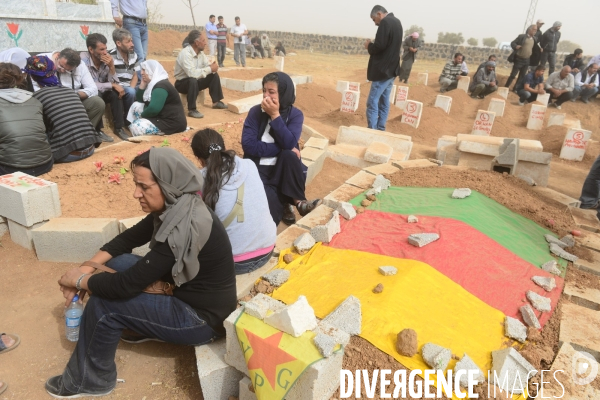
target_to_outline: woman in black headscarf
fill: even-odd
[[[256,164],[267,195],[271,215],[276,225],[283,219],[284,223],[291,224],[296,220],[290,205],[295,205],[301,217],[307,214],[321,203],[320,199],[307,201],[305,195],[305,183],[307,167],[302,163],[298,142],[301,135],[304,118],[302,112],[293,106],[295,99],[295,90],[293,82],[287,74],[280,72],[268,73],[263,79],[263,100],[261,104],[251,108],[245,121],[242,136],[242,145],[244,152],[244,158],[252,159]]]

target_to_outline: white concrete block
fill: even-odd
[[[334,350],[336,346],[336,342],[334,338],[330,336],[320,333],[319,333],[313,337],[313,342],[323,357],[329,357],[333,354],[333,350]]]
[[[397,274],[397,268],[396,268],[392,266],[380,266],[378,269],[378,270],[382,275],[387,276],[392,276]],[[409,218],[410,220],[410,215]]]
[[[434,106],[443,110],[449,115],[450,111],[452,103],[452,97],[441,95],[437,95],[436,98],[435,104]]]
[[[374,163],[379,164],[383,164],[388,163],[393,153],[393,148],[385,143],[377,142],[372,142],[367,148],[364,156],[365,160]]]
[[[347,81],[337,81],[336,90],[338,92],[342,93],[348,90],[349,90],[349,82]]]
[[[397,87],[395,101],[395,106],[403,110],[405,109],[406,102],[408,99],[409,87],[400,85]]]
[[[396,85],[393,85],[391,90],[390,92],[389,101],[390,105],[395,103],[395,98],[397,87]]]
[[[281,56],[275,56],[273,57],[274,61],[274,68],[278,71],[283,72],[284,70],[284,62],[285,58]]]
[[[224,361],[229,365],[233,367],[246,376],[250,376],[247,366],[241,347],[234,324],[244,310],[245,309],[241,307],[234,310],[224,322],[224,327],[226,331],[226,351],[224,355]],[[248,345],[246,342],[245,347]]]
[[[244,274],[236,275],[236,296],[238,300],[249,294],[251,290],[254,286],[256,281],[263,275],[278,265],[279,260],[277,255],[274,254],[269,260],[268,262],[259,268],[249,273]]]
[[[335,235],[341,231],[340,224],[339,215],[339,211],[333,211],[331,219],[325,224],[316,226],[311,229],[310,233],[316,242],[323,242],[328,243],[332,240]]]
[[[410,155],[412,147],[411,137],[406,135],[397,134],[356,126],[340,126],[338,130],[336,141],[336,145],[349,145],[358,146],[366,148],[373,142],[379,142],[384,143],[392,147],[395,153],[402,153]],[[363,152],[361,158],[365,157]]]
[[[329,140],[327,139],[323,139],[315,137],[312,137],[308,139],[304,145],[304,148],[313,148],[321,150],[327,150],[327,148],[329,144]]]
[[[331,325],[324,321],[319,321],[317,327],[313,331],[318,334],[321,333],[330,336],[334,339],[337,344],[341,344],[342,346],[346,346],[350,341],[351,336],[346,332],[342,330]]]
[[[543,312],[547,312],[551,311],[551,299],[540,295],[530,290],[526,292],[526,296],[536,310]]]
[[[422,84],[426,86],[428,85],[428,73],[418,73],[417,78],[417,84]]]
[[[547,93],[542,95],[538,94],[537,99],[536,97],[536,102],[538,102],[545,106],[547,106],[549,102],[550,98],[550,93]]]
[[[460,385],[465,388],[467,388],[469,383],[469,371],[477,371],[473,376],[476,384],[485,380],[485,375],[483,372],[471,358],[465,353],[462,359],[455,364],[454,371],[455,377],[458,371],[465,371],[460,378]]]
[[[523,319],[528,326],[533,327],[537,329],[541,329],[541,326],[537,317],[531,306],[528,304],[525,305],[520,307],[519,308]]]
[[[249,301],[245,303],[244,307],[244,311],[249,315],[262,320],[271,313],[279,311],[285,308],[285,304],[271,297],[261,293],[259,293]]]
[[[554,126],[556,125],[561,126],[563,125],[565,120],[566,114],[562,113],[551,113],[549,118],[548,120],[547,127]]]
[[[308,141],[309,138],[316,138],[330,140],[321,134],[313,128],[305,124],[303,124],[302,129],[302,138]],[[313,147],[315,146],[310,146]]]
[[[353,205],[347,202],[341,202],[336,211],[343,217],[347,220],[350,220],[356,217],[356,210],[355,210]]]
[[[533,366],[512,347],[492,352],[493,363],[492,370],[490,374],[493,383],[497,385],[504,391],[510,391],[514,394],[521,394],[527,386],[528,379],[536,375],[537,371]],[[534,371],[529,375],[530,371]]]
[[[296,225],[309,230],[319,225],[323,225],[328,222],[331,218],[333,214],[333,209],[323,204],[322,204],[317,207],[311,212],[296,222]]]
[[[405,106],[404,111],[401,118],[401,122],[409,125],[416,129],[419,126],[422,113],[423,103],[411,100],[407,100]]]
[[[34,246],[32,233],[33,229],[37,228],[42,226],[45,222],[36,223],[30,227],[27,227],[20,224],[9,219],[7,225],[11,240],[15,243],[29,250],[33,250]]]
[[[386,178],[382,175],[377,175],[372,185],[372,188],[381,188],[381,190],[387,190],[391,185],[391,181]]]
[[[363,189],[347,184],[343,184],[323,199],[323,203],[330,208],[337,209],[337,208],[341,202],[347,202],[349,201],[363,192]]]
[[[435,241],[439,240],[440,236],[436,233],[419,233],[417,234],[412,234],[408,236],[408,243],[416,247],[422,247],[431,243]]]
[[[471,190],[468,188],[459,188],[454,190],[451,197],[455,199],[463,199],[470,196],[471,194]]]
[[[505,138],[501,137],[487,136],[482,136],[463,134],[457,134],[457,142],[465,141],[482,143],[499,146],[503,144]],[[543,151],[543,147],[540,141],[536,140],[519,139],[520,150],[529,150],[534,151],[541,152]]]
[[[308,330],[316,329],[317,325],[317,321],[313,309],[309,304],[305,296],[301,295],[298,300],[285,308],[270,315],[265,318],[264,322],[271,326],[295,337],[298,337]]]
[[[466,76],[461,76],[459,80],[458,79],[457,89],[462,90],[466,93],[468,93],[470,84],[470,77]]]
[[[436,344],[431,343],[427,343],[423,345],[421,350],[422,358],[431,368],[444,371],[447,368],[448,364],[452,357],[452,353],[450,349],[445,348]]]
[[[88,260],[106,243],[119,234],[118,220],[109,218],[56,218],[31,231],[38,259],[44,261],[67,262],[82,262]]]
[[[203,106],[205,101],[205,94],[206,90],[203,90],[199,92],[196,100],[196,104],[199,105]],[[187,94],[183,94],[179,93],[180,97],[183,107],[187,114],[188,107],[187,98]]]
[[[324,318],[321,323],[327,324],[333,327],[341,330],[351,335],[359,335],[361,332],[362,316],[360,300],[351,295],[343,301],[338,307]]]
[[[530,113],[528,119],[527,125],[527,129],[537,130],[541,130],[543,128],[543,124],[547,107],[547,106],[543,105],[539,105],[533,104],[531,107]]]
[[[0,238],[6,233],[9,231],[8,227],[8,223],[7,219],[1,216],[0,217]]]
[[[360,92],[348,90],[342,93],[342,100],[340,110],[341,112],[354,113],[357,109],[359,105],[360,96]]]
[[[243,378],[243,374],[231,366],[226,364],[224,358],[226,351],[226,341],[221,339],[209,344],[195,347],[198,373],[204,399],[224,400],[228,400],[230,396],[238,397],[239,389],[239,382]]]
[[[505,99],[509,98],[508,97],[509,92],[509,88],[503,87],[499,87],[497,91],[498,95],[499,95]]]
[[[493,100],[492,98],[488,107],[488,111],[494,112],[496,117],[503,117],[505,106],[505,101],[500,99],[497,99],[493,98]]]
[[[495,117],[495,113],[493,112],[482,110],[478,110],[471,134],[474,135],[490,136],[494,121]]]
[[[267,281],[273,286],[278,287],[284,284],[289,278],[291,274],[289,270],[283,269],[274,269],[262,276],[262,279]]]
[[[517,319],[507,316],[505,318],[505,336],[509,337],[509,338],[517,340],[520,342],[525,343],[527,338],[527,327]]]
[[[234,113],[238,114],[242,114],[248,112],[252,107],[261,103],[263,99],[263,94],[259,94],[253,96],[229,102],[228,105],[228,110]]]
[[[538,276],[532,276],[532,281],[542,288],[548,292],[552,291],[556,286],[555,278]]]
[[[0,176],[0,215],[24,226],[30,227],[37,223],[61,216],[61,209],[58,188],[57,184],[40,178],[31,176],[21,172],[17,172]]]
[[[307,232],[298,237],[293,243],[293,245],[298,253],[302,255],[306,253],[316,244],[315,240],[311,234]]]
[[[578,129],[569,129],[566,135],[561,149],[560,158],[575,161],[582,161],[591,137],[592,132],[588,130]]]

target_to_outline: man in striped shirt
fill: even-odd
[[[217,42],[217,56],[218,66],[222,68],[224,67],[223,63],[225,58],[228,36],[228,30],[227,26],[223,23],[224,19],[223,16],[219,16],[218,18],[217,31],[218,29]]]
[[[463,55],[460,53],[456,53],[453,60],[448,62],[445,66],[441,74],[439,79],[440,87],[440,92],[443,93],[447,91],[452,90],[457,88],[458,82],[461,78],[461,71],[463,59]]]
[[[136,87],[138,84],[138,74],[140,70],[140,62],[137,55],[134,51],[134,46],[131,33],[123,28],[118,28],[113,31],[113,37],[116,47],[108,52],[113,59],[116,75],[119,81],[119,85],[123,87],[125,93],[122,99],[123,104],[124,122],[124,126],[128,127],[130,123],[126,118],[130,108],[135,100],[136,94]]]

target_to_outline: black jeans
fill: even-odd
[[[555,97],[550,91],[551,95],[550,98],[550,102],[554,99],[556,105],[560,105],[567,101],[571,100],[573,97],[573,93],[571,90],[570,92],[566,92],[557,97]]]
[[[178,92],[183,94],[187,94],[188,110],[191,111],[196,110],[196,101],[198,94],[200,91],[208,88],[213,103],[216,103],[224,98],[218,73],[212,73],[204,78],[187,78],[175,81],[175,87]]]
[[[125,126],[129,126],[130,123],[125,119],[125,107],[129,111],[128,109],[135,100],[135,90],[131,88],[125,88],[125,95],[120,99],[118,92],[113,89],[112,90],[99,93],[100,97],[104,100],[105,103],[110,104],[112,115],[113,117],[114,129],[121,129]]]
[[[29,168],[25,168],[11,167],[6,165],[0,164],[0,176],[13,173],[19,171],[32,176],[38,176],[46,173],[50,171],[55,163],[53,158],[48,162],[41,165]]]
[[[579,200],[581,201],[581,208],[586,209],[594,208],[598,207],[598,203],[600,198],[600,157],[598,157],[593,164],[583,184],[581,195]]]
[[[226,43],[220,44],[222,43],[217,43],[217,62],[219,66],[223,67],[223,63],[225,58],[226,52]]]
[[[522,59],[516,56],[515,57],[515,61],[509,77],[506,83],[505,87],[510,87],[512,82],[518,74],[517,84],[522,80],[524,80],[527,74],[529,65],[529,60]]]

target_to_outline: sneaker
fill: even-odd
[[[446,91],[446,89],[440,89],[440,93],[445,93]]]
[[[312,211],[321,204],[322,204],[322,200],[320,199],[316,199],[311,201],[304,200],[300,201],[296,206],[297,209],[300,215],[303,217],[305,216]]]
[[[525,104],[526,103],[520,101],[518,102],[519,106],[524,106]]]
[[[165,342],[162,340],[141,335],[129,329],[125,329],[122,333],[120,339],[125,342],[127,343],[136,344],[152,341],[163,343]]]
[[[291,205],[287,204],[284,207],[283,213],[282,222],[287,225],[291,225],[295,223],[296,222],[296,218]]]
[[[129,137],[122,127],[121,129],[116,129],[114,132],[120,139],[124,141],[128,141]]]
[[[562,108],[561,105],[554,103],[556,108],[560,110]]]
[[[203,114],[196,110],[192,110],[188,112],[188,116],[194,118],[203,118],[204,116]]]
[[[228,107],[227,105],[220,101],[216,103],[211,107],[214,109],[227,109]]]
[[[103,131],[99,130],[95,132],[98,135],[102,142],[114,142],[114,139],[111,137],[105,134]]]
[[[104,396],[110,394],[113,390],[113,388],[103,393],[76,393],[68,391],[64,386],[62,380],[62,375],[58,375],[48,379],[45,384],[45,388],[48,394],[55,398],[62,399],[69,399],[92,396],[96,397],[100,396]]]
[[[471,95],[469,96],[473,99],[477,99],[479,97],[475,95]]]
[[[587,99],[582,99],[582,102],[586,104],[590,103],[589,102],[589,100]]]

